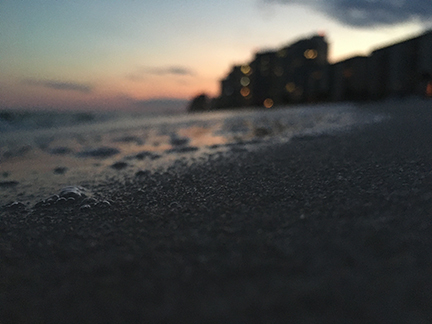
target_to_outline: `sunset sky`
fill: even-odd
[[[365,0],[361,1],[333,0],[326,2],[315,0],[151,0],[76,0],[66,1],[44,0],[1,0],[0,5],[0,108],[95,109],[151,109],[151,103],[189,99],[203,91],[214,97],[219,93],[219,82],[233,65],[250,61],[256,51],[283,46],[303,37],[308,37],[318,32],[325,32],[330,45],[330,61],[336,61],[353,55],[369,53],[373,49],[420,33],[431,26],[426,23],[432,15],[430,0],[407,1]]]

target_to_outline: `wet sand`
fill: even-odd
[[[231,155],[212,155],[207,161],[189,166],[179,161],[163,173],[141,172],[122,181],[107,180],[90,188],[93,195],[81,196],[73,193],[42,202],[31,208],[17,203],[3,208],[0,218],[0,323],[133,323],[156,322],[181,323],[426,323],[432,321],[432,218],[432,101],[367,105],[360,108],[393,116],[381,123],[364,125],[345,133],[297,137],[287,143],[273,144],[254,151],[233,150]]]
[[[349,129],[353,125],[378,122],[383,116],[372,114],[366,114],[349,103],[333,104],[263,110],[259,109],[210,112],[203,114],[186,114],[175,116],[158,116],[120,114],[114,119],[106,121],[100,118],[91,123],[81,123],[68,127],[62,127],[61,122],[42,117],[40,112],[29,113],[28,120],[42,120],[54,126],[46,128],[27,128],[28,124],[17,116],[16,122],[9,125],[12,130],[3,132],[0,123],[0,207],[11,201],[18,200],[30,205],[48,197],[65,186],[79,184],[90,186],[106,179],[116,178],[121,182],[125,176],[132,176],[141,169],[152,172],[164,170],[178,161],[188,161],[190,165],[206,161],[209,157],[228,153],[255,150],[272,143],[289,141],[292,137],[308,134],[319,134]]]

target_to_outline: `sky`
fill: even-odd
[[[220,87],[219,82],[229,71],[233,64],[249,63],[257,51],[277,48],[324,31],[330,44],[329,61],[334,62],[359,54],[368,54],[374,49],[417,35],[431,27],[432,7],[429,0],[176,0],[72,0],[68,1],[44,0],[0,0],[0,109],[136,110],[150,110],[176,109],[176,103],[182,104],[201,93],[218,96]]]

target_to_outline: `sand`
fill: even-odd
[[[234,150],[229,157],[214,155],[208,161],[187,167],[178,162],[165,172],[156,173],[144,172],[121,181],[103,182],[92,188],[93,195],[55,197],[32,208],[19,204],[3,207],[0,218],[0,323],[136,323],[155,322],[178,323],[429,323],[432,319],[432,172],[432,101],[365,105],[359,108],[391,115],[390,119],[380,123],[360,126],[346,133],[297,137],[287,143],[269,145],[254,151]]]

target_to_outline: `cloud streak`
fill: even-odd
[[[47,88],[56,90],[69,91],[74,91],[84,93],[88,93],[92,92],[93,88],[93,87],[87,84],[74,82],[69,82],[54,80],[45,80],[29,79],[25,79],[23,82],[24,84],[34,86],[39,86]]]
[[[192,76],[195,74],[192,70],[185,67],[177,66],[171,66],[167,67],[164,67],[146,68],[145,67],[144,72],[151,74],[164,75],[169,74],[185,76]]]
[[[429,21],[432,17],[432,6],[430,0],[330,0],[326,1],[318,0],[261,0],[267,3],[294,4],[305,5],[316,11],[321,12],[329,16],[346,25],[358,27],[373,27],[381,25],[393,25],[410,21],[417,21],[425,23]]]
[[[167,75],[186,76],[194,76],[196,75],[194,71],[186,67],[180,66],[168,66],[164,67],[141,67],[135,72],[128,75],[127,78],[133,81],[140,81],[145,79],[145,76],[150,75],[163,76]]]

